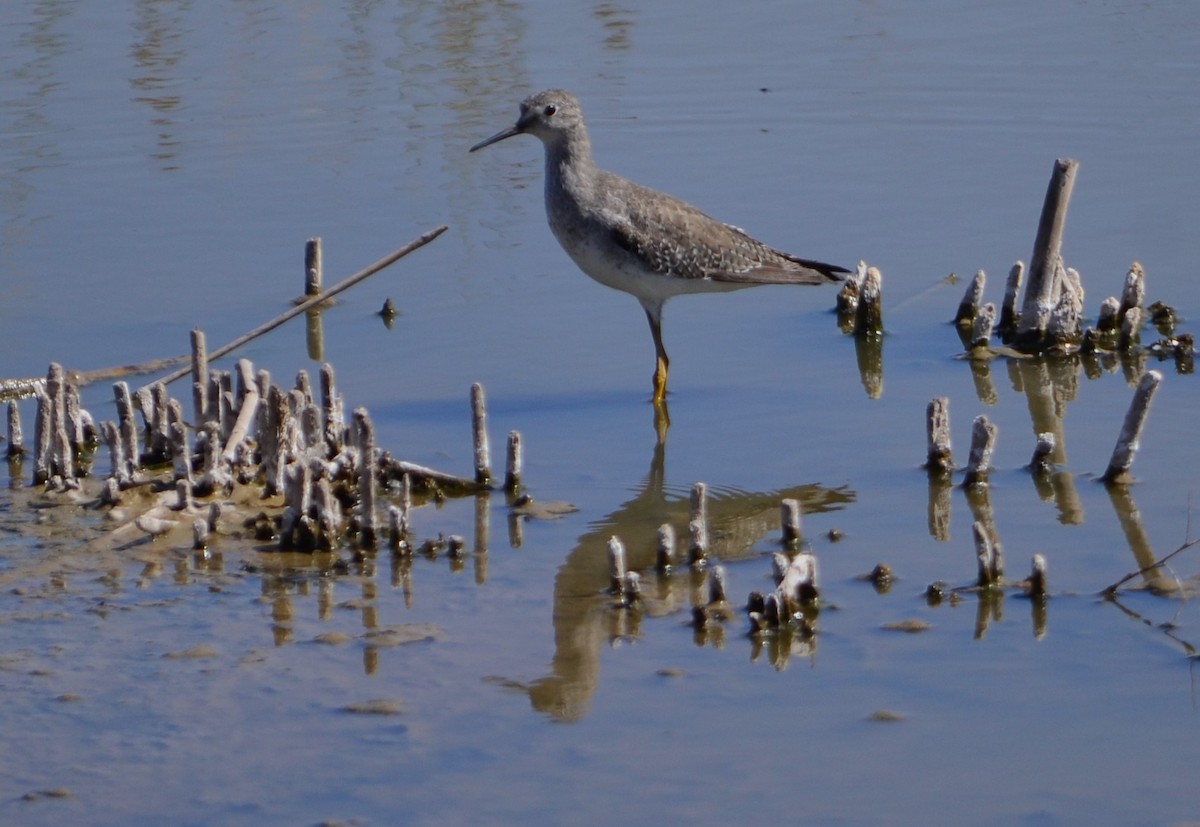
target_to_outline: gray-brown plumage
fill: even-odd
[[[736,227],[719,222],[684,201],[640,185],[597,167],[593,161],[590,142],[578,99],[563,89],[542,90],[521,103],[517,123],[470,148],[474,151],[518,134],[532,134],[541,140],[545,148],[545,204],[550,228],[566,252],[587,275],[605,285],[635,295],[645,310],[655,344],[654,402],[661,403],[665,397],[669,361],[661,338],[661,313],[667,298],[684,293],[728,291],[761,284],[821,284],[839,281],[847,269],[800,258],[765,245]]]

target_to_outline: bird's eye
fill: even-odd
[[[545,107],[544,111],[545,117],[552,117],[557,111],[557,106],[553,104],[550,104]]]

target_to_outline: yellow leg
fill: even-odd
[[[656,368],[653,378],[653,386],[654,390],[653,401],[656,405],[662,404],[665,400],[667,391],[668,363],[666,359],[659,355],[656,362]]]
[[[654,390],[653,401],[656,406],[664,403],[666,398],[669,363],[669,359],[662,341],[661,328],[661,306],[646,309],[646,314],[650,327],[656,351],[656,368],[653,377],[653,386]]]

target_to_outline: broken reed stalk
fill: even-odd
[[[42,485],[49,481],[51,474],[52,436],[53,426],[52,422],[51,401],[45,390],[39,389],[36,395],[37,401],[35,420],[33,485]]]
[[[250,433],[253,425],[257,419],[257,412],[259,404],[259,395],[257,389],[250,388],[243,399],[235,421],[226,440],[223,455],[225,461],[229,463],[233,462],[236,456],[238,448]]]
[[[817,561],[813,554],[805,552],[798,554],[789,561],[775,593],[778,599],[785,620],[803,607],[810,606],[818,601],[819,593],[817,582]]]
[[[203,551],[207,549],[209,532],[208,521],[199,518],[194,520],[192,524],[193,532],[193,550],[198,551]]]
[[[1025,266],[1023,261],[1018,260],[1009,271],[998,324],[998,331],[1003,341],[1010,342],[1017,330],[1018,315],[1017,308],[1018,297],[1024,280]]]
[[[1028,281],[1014,345],[1024,352],[1040,352],[1047,344],[1046,338],[1051,316],[1058,302],[1058,274],[1066,216],[1079,163],[1072,159],[1057,159],[1046,192],[1030,264]]]
[[[6,455],[9,460],[22,456],[25,451],[18,404],[14,401],[9,401],[7,408],[7,440]]]
[[[1118,318],[1122,320],[1130,309],[1143,307],[1146,291],[1144,267],[1139,262],[1134,261],[1126,275],[1118,310]]]
[[[64,480],[75,479],[73,452],[66,421],[66,379],[62,366],[57,363],[51,363],[47,376],[46,395],[50,402],[51,447],[50,458],[50,468],[51,476],[57,476]]]
[[[882,273],[877,267],[869,267],[860,287],[860,295],[856,313],[855,330],[855,335],[860,337],[877,336],[882,335],[883,331],[882,314]]]
[[[322,363],[319,376],[323,437],[329,451],[335,454],[340,451],[343,446],[343,401],[340,395],[336,393],[334,370],[330,363]]]
[[[610,574],[610,591],[614,594],[620,594],[623,590],[626,580],[626,554],[624,545],[618,537],[612,536],[609,540],[607,546]]]
[[[193,382],[193,425],[198,426],[207,421],[209,412],[208,391],[209,376],[206,343],[206,337],[203,331],[197,327],[192,330],[190,336],[192,354],[191,371]]]
[[[954,319],[955,324],[961,327],[970,326],[981,306],[986,284],[986,272],[980,268],[970,282],[960,303]]]
[[[1124,352],[1140,342],[1140,332],[1143,320],[1143,309],[1139,307],[1132,307],[1127,309],[1121,318],[1118,348]]]
[[[470,397],[472,417],[474,469],[475,481],[481,485],[488,485],[491,479],[489,446],[486,422],[486,405],[483,387],[479,382],[471,384]]]
[[[1002,553],[998,542],[993,541],[985,525],[981,522],[975,521],[972,527],[978,565],[977,587],[986,588],[1001,585],[1003,572],[1003,564]]]
[[[375,500],[376,494],[375,460],[376,452],[374,427],[367,410],[361,407],[354,410],[355,433],[359,456],[359,514],[360,536],[359,547],[365,549],[373,549],[377,546],[378,528]]]
[[[972,322],[968,349],[973,355],[984,354],[989,350],[990,342],[996,317],[996,309],[993,303],[988,303],[979,308]]]
[[[1058,287],[1058,297],[1047,326],[1047,344],[1053,347],[1078,343],[1081,337],[1084,293],[1081,276],[1074,268],[1062,268],[1062,263],[1060,258],[1056,280]]]
[[[707,558],[709,547],[707,496],[707,485],[702,482],[697,482],[692,487],[690,499],[689,536],[689,549],[688,560],[690,565],[695,566],[703,565]]]
[[[1123,425],[1107,469],[1101,479],[1106,483],[1124,483],[1129,481],[1129,471],[1140,445],[1140,438],[1152,400],[1162,380],[1162,375],[1159,371],[1151,370],[1143,374],[1125,417]]]
[[[1031,574],[1026,583],[1027,594],[1032,598],[1042,599],[1048,596],[1047,585],[1047,564],[1044,555],[1037,553],[1031,557]]]
[[[855,273],[846,278],[836,298],[835,306],[839,328],[846,333],[853,332],[856,326],[858,309],[860,298],[860,285],[865,278],[866,268],[866,262],[859,260]]]
[[[1053,464],[1051,458],[1056,446],[1056,438],[1054,432],[1045,432],[1037,435],[1037,439],[1034,452],[1030,462],[1029,469],[1036,474],[1048,472]]]
[[[522,441],[520,432],[513,430],[508,433],[506,452],[506,469],[504,487],[506,493],[515,493],[520,490],[523,470],[523,462]]]
[[[661,574],[669,571],[673,563],[675,553],[676,539],[674,527],[668,523],[663,523],[658,529],[656,535],[656,568]]]
[[[783,544],[787,546],[794,546],[800,543],[802,539],[802,511],[800,502],[796,499],[789,498],[781,500],[781,517],[782,539]]]
[[[309,296],[315,296],[321,294],[322,290],[323,273],[321,237],[312,237],[305,244],[305,286],[304,295]]]
[[[400,259],[431,242],[447,230],[449,226],[444,225],[427,232],[403,247],[345,279],[321,294],[312,297],[293,307],[271,320],[213,351],[208,356],[209,360],[216,360],[250,341],[271,331],[288,321],[384,269]],[[159,381],[169,384],[188,374],[191,369],[190,366],[169,373]]]
[[[117,425],[124,452],[126,467],[124,473],[120,476],[127,480],[132,480],[135,472],[140,465],[139,443],[134,419],[133,404],[128,385],[125,381],[119,381],[113,385],[117,417]]]
[[[950,425],[948,408],[949,404],[949,397],[935,397],[927,406],[926,420],[927,440],[927,460],[925,467],[930,474],[946,475],[951,473],[954,469],[951,446]]]
[[[708,572],[707,586],[708,584],[708,605],[720,604],[727,602],[726,573],[724,566],[716,565]]]
[[[972,438],[966,474],[963,483],[963,488],[975,485],[986,485],[997,433],[997,427],[990,421],[986,415],[980,415],[974,420],[972,430]]]

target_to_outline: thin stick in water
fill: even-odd
[[[787,546],[794,546],[800,543],[802,536],[802,514],[801,505],[798,499],[787,498],[781,501],[781,511],[782,543]]]
[[[320,294],[322,289],[323,275],[321,237],[312,237],[305,244],[305,288],[304,292],[306,296],[316,296]]]
[[[965,479],[962,483],[964,487],[987,484],[987,477],[991,467],[991,459],[997,435],[997,427],[990,421],[986,415],[980,415],[974,420],[972,430],[972,439]]]
[[[475,481],[481,485],[488,485],[491,479],[490,464],[490,455],[486,421],[486,405],[483,387],[478,382],[471,385],[470,397],[472,417],[474,469]]]
[[[1079,163],[1072,159],[1057,159],[1046,192],[1030,264],[1029,275],[1015,345],[1025,352],[1039,352],[1047,345],[1046,338],[1050,317],[1058,301],[1057,269],[1059,265],[1067,212]]]
[[[927,406],[926,422],[927,438],[927,461],[925,467],[932,474],[950,474],[954,468],[951,446],[950,425],[948,408],[949,404],[949,397],[934,397]]]
[[[980,268],[970,282],[960,303],[954,319],[955,323],[961,327],[970,326],[981,306],[986,284],[986,272]]]
[[[523,458],[521,434],[517,430],[513,430],[508,433],[506,456],[506,469],[504,489],[507,493],[515,493],[520,490],[523,470]]]
[[[403,247],[355,274],[351,275],[328,290],[293,307],[271,320],[213,351],[209,355],[210,360],[218,359],[258,337],[267,333],[308,310],[342,292],[391,265],[398,260],[433,241],[448,229],[445,224],[435,229],[425,233]],[[168,374],[160,380],[168,385],[190,372],[190,366]]]
[[[1129,481],[1129,470],[1139,449],[1141,435],[1152,400],[1162,380],[1162,375],[1159,371],[1151,370],[1143,374],[1125,417],[1123,425],[1107,469],[1101,480],[1107,483],[1124,483]]]
[[[620,594],[625,584],[626,578],[625,546],[617,536],[612,536],[608,542],[607,548],[610,571],[610,591],[614,594]]]
[[[1004,296],[1000,310],[1000,316],[998,324],[998,331],[1003,341],[1010,341],[1017,329],[1018,324],[1017,301],[1024,280],[1025,270],[1025,265],[1023,261],[1018,260],[1009,271]]]

